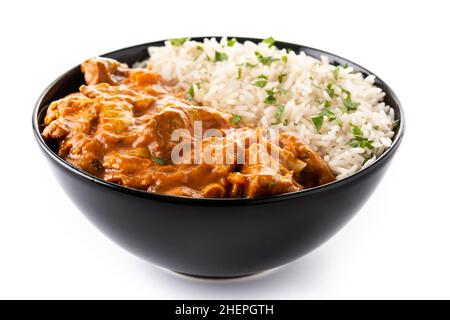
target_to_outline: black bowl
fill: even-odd
[[[37,102],[33,115],[33,130],[38,143],[49,162],[60,184],[78,208],[101,230],[120,245],[135,254],[155,264],[174,271],[197,276],[216,277],[230,277],[246,275],[270,269],[289,262],[313,250],[334,235],[363,205],[379,183],[401,142],[404,130],[404,118],[400,103],[392,90],[377,76],[376,85],[386,93],[385,102],[394,109],[399,122],[392,146],[370,166],[344,179],[319,187],[299,192],[258,199],[197,199],[155,194],[128,188],[103,181],[76,168],[58,156],[55,147],[44,141],[41,135],[44,116],[49,103],[77,90],[83,82],[80,66],[76,66],[55,80],[43,93]],[[103,55],[130,64],[148,58],[147,46],[162,46],[165,41],[157,41],[123,49]],[[366,75],[373,73],[348,60],[320,50],[289,43],[277,42],[278,47],[291,49],[297,52],[301,50],[314,57],[327,56],[332,64],[347,64]],[[240,41],[250,40],[259,43],[260,39],[236,38]]]

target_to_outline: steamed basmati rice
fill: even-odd
[[[351,67],[330,65],[327,57],[323,56],[318,60],[302,52],[298,53],[278,49],[269,42],[256,44],[247,40],[244,44],[228,42],[225,37],[218,41],[213,38],[202,42],[190,41],[167,41],[163,47],[149,47],[150,58],[147,62],[152,70],[159,73],[166,82],[174,84],[177,89],[193,93],[191,98],[198,104],[211,106],[240,116],[241,124],[254,127],[275,128],[294,134],[322,156],[339,180],[370,164],[391,145],[394,134],[394,111],[383,102],[384,92],[374,85],[374,76],[363,77],[361,73],[355,73]]]

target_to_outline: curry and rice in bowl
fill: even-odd
[[[294,44],[265,39],[229,38],[219,40],[212,38],[176,39],[149,43],[123,49],[90,59],[64,73],[45,90],[37,102],[33,116],[33,132],[39,145],[63,189],[88,219],[114,241],[134,254],[159,266],[185,274],[210,277],[237,277],[263,271],[285,264],[315,249],[337,232],[364,204],[381,180],[401,142],[404,130],[404,116],[400,103],[388,85],[361,66],[330,53]]]
[[[396,124],[394,111],[383,100],[385,93],[374,85],[374,76],[364,76],[347,65],[332,66],[324,55],[320,60],[299,52],[278,48],[271,37],[258,43],[247,41],[240,43],[234,38],[217,40],[213,38],[201,41],[174,39],[165,42],[165,46],[152,46],[148,48],[150,58],[131,67],[114,59],[97,57],[83,62],[80,67],[86,81],[79,90],[51,103],[47,111],[42,134],[45,140],[58,144],[58,155],[78,168],[101,179],[127,187],[156,193],[199,198],[256,198],[294,192],[326,184],[346,177],[369,165],[391,145]]]

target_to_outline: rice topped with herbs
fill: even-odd
[[[199,42],[186,39],[174,39],[167,41],[163,47],[149,47],[150,59],[146,62],[153,71],[160,73],[164,81],[175,85],[177,89],[185,91],[186,98],[198,104],[217,108],[233,114],[232,123],[253,127],[273,128],[292,133],[306,143],[324,159],[335,174],[337,179],[341,179],[372,163],[387,148],[391,146],[395,123],[393,110],[383,102],[384,92],[374,85],[374,76],[363,77],[361,73],[354,72],[352,67],[331,65],[325,55],[318,60],[305,54],[277,48],[274,40],[270,37],[258,44],[248,41],[242,44],[233,39],[222,38],[219,42],[213,38]]]

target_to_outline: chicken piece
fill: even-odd
[[[297,158],[292,152],[281,148],[274,143],[270,142],[267,138],[262,135],[262,131],[258,129],[242,128],[238,129],[230,129],[220,132],[224,137],[216,137],[204,138],[202,141],[203,158],[212,158],[215,163],[228,163],[232,162],[238,164],[248,164],[248,149],[254,144],[260,144],[259,150],[270,156],[270,164],[275,168],[280,166],[288,170],[298,174],[306,167],[306,163]],[[251,159],[255,164],[259,162],[259,158]],[[255,152],[254,156],[261,156]],[[269,164],[269,160],[267,159],[266,164]]]
[[[51,103],[44,121],[46,127],[43,132],[44,139],[58,139],[65,138],[66,136],[81,132],[86,133],[93,131],[92,128],[96,126],[98,115],[98,110],[94,105],[91,100],[80,94],[73,94]]]
[[[101,175],[103,173],[103,169],[101,159],[103,159],[103,148],[100,142],[84,133],[78,133],[62,141],[59,151],[59,155],[77,167],[81,169],[97,176]]]
[[[213,108],[205,107],[190,106],[179,102],[179,105],[170,104],[160,108],[159,112],[155,114],[149,123],[150,134],[149,139],[149,147],[151,152],[154,157],[166,159],[170,158],[172,149],[182,141],[192,142],[195,131],[196,121],[198,121],[200,134],[204,134],[206,130],[227,128],[231,127],[230,121],[231,117],[229,114],[221,112]],[[173,136],[178,132],[178,140]],[[179,129],[185,129],[182,131],[175,131]]]
[[[233,163],[236,167],[239,163],[238,148],[244,148],[244,156],[243,163],[240,168],[240,172],[233,172],[227,177],[230,184],[228,193],[230,197],[245,197],[252,198],[261,196],[272,195],[301,190],[302,186],[295,181],[294,177],[294,173],[299,174],[307,166],[304,162],[296,158],[294,154],[286,150],[281,149],[261,136],[258,130],[244,128],[242,129],[226,131],[227,135],[223,138],[213,137],[202,140],[202,161],[208,160],[213,163]]]
[[[335,177],[324,160],[313,151],[305,144],[291,134],[284,133],[280,135],[280,146],[284,149],[289,151],[296,155],[298,158],[307,163],[307,165],[300,176],[296,177],[301,184],[308,188],[328,183],[334,181]]]
[[[203,196],[202,192],[199,191],[185,186],[178,186],[163,192],[166,194],[178,196],[191,197],[198,198],[202,198]]]
[[[150,192],[154,192],[166,194],[171,194],[174,190],[178,190],[177,192],[189,190],[187,188],[198,191],[198,195],[202,197],[226,197],[226,189],[228,184],[227,177],[232,171],[234,167],[233,165],[219,165],[197,164],[191,165],[176,165],[160,166],[154,174],[155,183],[147,189]]]
[[[157,73],[152,72],[147,69],[143,69],[137,68],[135,69],[130,69],[128,74],[128,78],[126,80],[127,84],[131,86],[140,90],[146,91],[146,89],[150,89],[150,92],[158,93],[159,92],[152,86],[161,82],[161,76]]]
[[[134,149],[130,148],[126,148],[111,152],[106,155],[102,164],[105,169],[104,180],[115,183],[138,189],[145,190],[151,185],[155,183],[155,180],[153,176],[156,169],[153,161],[149,157],[148,150],[145,148],[140,148]]]
[[[90,99],[101,98],[102,100],[115,101],[125,101],[133,106],[133,111],[136,116],[140,116],[145,112],[153,112],[152,108],[155,106],[155,97],[132,90],[126,87],[120,86],[112,86],[106,83],[100,83],[102,84],[86,86],[84,85],[80,87],[80,92]]]
[[[81,64],[81,70],[85,78],[85,82],[89,85],[94,85],[102,83],[107,83],[113,85],[115,85],[121,82],[128,76],[129,70],[127,65],[112,59],[100,57],[96,57],[85,61]]]
[[[297,183],[293,176],[293,171],[289,170],[282,165],[267,152],[267,148],[262,144],[258,143],[253,143],[246,151],[246,163],[241,168],[240,173],[246,177],[246,183],[243,188],[243,195],[248,198],[253,198],[263,196],[274,195],[302,190],[302,186]]]

